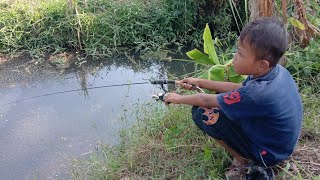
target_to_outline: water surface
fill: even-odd
[[[0,173],[1,179],[70,179],[70,159],[85,156],[93,152],[98,148],[100,143],[116,144],[118,140],[118,130],[129,126],[135,119],[132,113],[138,105],[151,100],[151,95],[162,91],[159,87],[149,84],[114,87],[80,91],[36,98],[7,105],[3,104],[39,95],[50,93],[75,89],[126,83],[145,82],[150,79],[167,78],[167,74],[171,72],[180,75],[192,70],[192,65],[186,66],[180,63],[171,63],[152,61],[131,62],[126,59],[119,58],[114,60],[105,60],[104,63],[85,64],[81,68],[73,69],[63,72],[59,71],[47,64],[34,66],[31,62],[18,61],[1,67],[0,72],[0,149]]]

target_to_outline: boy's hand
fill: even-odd
[[[183,97],[182,96],[176,93],[167,93],[164,98],[165,104],[168,105],[170,103],[179,104],[179,98]]]
[[[198,78],[186,78],[182,80],[175,82],[178,84],[183,88],[189,90],[191,90],[195,87],[193,86],[198,86]]]

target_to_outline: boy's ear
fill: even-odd
[[[261,70],[265,70],[269,68],[270,66],[269,62],[266,60],[260,60],[259,67]]]

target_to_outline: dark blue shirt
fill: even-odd
[[[245,133],[255,146],[260,150],[262,155],[269,154],[269,157],[272,157],[270,164],[273,164],[288,158],[293,151],[297,143],[300,134],[303,115],[302,111],[303,111],[301,99],[295,82],[290,74],[286,69],[279,65],[278,65],[263,76],[255,79],[250,75],[243,83],[243,87],[231,92],[219,94],[217,98],[220,106],[220,110],[230,119],[239,124]],[[260,159],[261,158],[259,154],[255,154],[256,158]]]

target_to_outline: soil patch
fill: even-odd
[[[317,135],[306,132],[303,132],[301,137],[300,140],[299,144],[289,160],[286,161],[279,165],[276,170],[278,175],[279,179],[294,179],[300,176],[304,179],[312,179],[312,177],[320,177],[320,150],[319,152],[320,144],[320,139]]]

